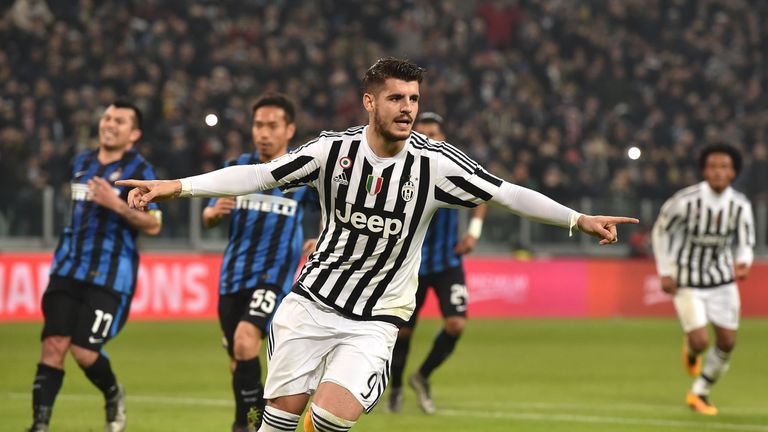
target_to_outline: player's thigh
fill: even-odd
[[[674,296],[673,301],[679,321],[684,332],[688,333],[692,331],[706,326],[708,322],[703,290],[695,288],[679,288]]]
[[[250,303],[252,294],[252,290],[243,290],[233,293],[220,295],[218,303],[218,314],[219,322],[224,338],[225,347],[230,357],[234,357],[234,338],[235,332],[244,314],[248,313],[248,307]]]
[[[397,337],[397,327],[392,324],[377,321],[359,322],[349,320],[348,328],[342,334],[343,342],[333,349],[327,360],[326,370],[321,382],[332,382],[348,390],[356,399],[364,411],[370,412],[381,397],[388,383],[389,372],[392,349]]]
[[[76,291],[75,282],[73,279],[51,275],[48,286],[42,298],[42,310],[44,318],[44,323],[41,335],[41,340],[51,336],[72,336],[74,332],[80,307],[82,301],[81,292]]]
[[[75,330],[71,340],[74,345],[94,351],[100,351],[104,344],[115,337],[123,327],[127,320],[131,300],[130,296],[116,293],[107,288],[83,283],[80,285],[83,290],[84,299],[79,308]]]
[[[469,299],[469,296],[465,281],[465,276],[461,266],[456,266],[448,269],[436,275],[434,279],[433,285],[439,301],[441,312],[444,317],[466,317]]]
[[[725,286],[712,289],[706,294],[705,303],[707,313],[707,317],[711,323],[718,327],[728,330],[738,330],[740,319],[740,295],[736,284],[732,283]]]

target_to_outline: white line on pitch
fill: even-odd
[[[610,424],[644,426],[653,426],[679,428],[694,428],[712,430],[720,430],[762,432],[768,432],[768,426],[753,424],[740,424],[640,418],[585,415],[520,412],[486,411],[447,409],[440,409],[437,414],[447,416],[539,421],[544,422],[573,422],[599,424]],[[171,405],[212,406],[232,406],[233,402],[229,400],[208,398],[164,396],[152,396],[128,394],[129,402],[149,403],[154,404],[159,403]],[[59,394],[59,399],[70,400],[88,400],[99,401],[103,399],[100,395],[72,394]],[[531,407],[540,406],[553,407],[573,407],[577,404],[525,403]],[[30,393],[8,392],[6,396],[11,399],[30,399]],[[591,409],[604,407],[591,405]]]
[[[599,410],[606,411],[657,411],[677,412],[687,409],[684,404],[675,405],[665,404],[631,403],[590,404],[546,402],[495,401],[483,401],[467,400],[461,402],[461,406],[472,406],[498,408],[507,408],[540,409],[544,410],[553,409],[575,409],[595,411]],[[753,406],[728,406],[727,413],[741,414],[768,415],[768,411],[765,407]]]
[[[525,420],[548,422],[567,422],[592,423],[643,426],[653,426],[679,428],[690,428],[714,430],[745,431],[768,432],[768,426],[749,424],[718,423],[655,419],[648,419],[621,417],[591,416],[583,415],[539,413],[511,413],[487,411],[475,411],[440,409],[437,414],[458,417],[472,417],[502,419]]]

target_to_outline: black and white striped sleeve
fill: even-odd
[[[741,213],[742,216],[738,222],[737,233],[737,242],[735,246],[735,262],[738,264],[745,264],[750,267],[754,261],[755,230],[754,218],[750,202],[744,197],[743,209]]]
[[[674,250],[672,248],[672,239],[679,230],[684,227],[685,212],[683,201],[677,194],[669,199],[663,204],[658,217],[654,224],[652,231],[652,243],[654,256],[656,263],[657,273],[661,276],[673,276],[676,262]]]
[[[272,189],[276,187],[293,187],[303,184],[312,184],[317,181],[325,153],[323,149],[324,139],[318,139],[308,143],[294,151],[267,163],[255,165],[241,165],[228,167],[200,175],[181,179],[182,187],[182,196],[206,197],[221,196],[237,196]]]
[[[562,205],[540,193],[505,181],[489,173],[474,161],[449,144],[445,144],[439,160],[439,175],[435,187],[435,199],[447,206],[458,207],[474,207],[484,201],[506,209],[513,213],[542,223],[572,228],[580,214],[572,209]]]

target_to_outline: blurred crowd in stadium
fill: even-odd
[[[439,112],[447,119],[446,135],[494,173],[567,203],[582,195],[661,200],[699,178],[695,153],[703,145],[720,140],[736,145],[746,154],[745,171],[736,186],[758,201],[768,201],[768,63],[768,0],[404,0],[224,1],[202,0],[82,0],[75,2],[16,0],[0,8],[0,206],[25,206],[47,184],[58,186],[68,181],[67,164],[74,152],[95,145],[97,119],[106,104],[123,95],[144,109],[145,125],[140,151],[155,165],[160,178],[174,178],[216,169],[226,160],[250,150],[250,105],[257,95],[268,90],[285,92],[299,104],[297,144],[331,124],[337,130],[365,122],[358,82],[366,67],[383,54],[405,56],[428,68],[421,109]],[[634,145],[643,152],[638,161],[627,158],[627,150]],[[218,115],[218,124],[212,127],[203,122],[209,112]]]

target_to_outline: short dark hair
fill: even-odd
[[[727,154],[731,159],[736,175],[738,175],[742,167],[742,157],[740,152],[735,147],[728,144],[720,143],[709,145],[701,151],[699,161],[700,170],[703,172],[706,166],[707,160],[710,155],[716,153],[720,153]]]
[[[138,107],[132,103],[127,101],[128,100],[120,99],[111,103],[111,106],[118,108],[127,109],[131,109],[134,114],[134,129],[142,130],[143,121],[143,117],[142,113]]]
[[[431,124],[433,123],[442,126],[444,121],[443,117],[438,114],[434,112],[428,112],[424,112],[418,115],[416,123],[423,124]]]
[[[254,115],[259,108],[267,106],[274,106],[283,109],[285,118],[286,124],[292,124],[295,120],[295,109],[294,105],[288,97],[280,93],[268,93],[260,96],[254,104],[252,108],[252,115]]]
[[[382,85],[389,78],[393,78],[409,82],[413,81],[422,82],[425,69],[407,60],[394,57],[384,57],[376,61],[366,72],[362,81],[362,90],[366,93],[371,93],[375,91],[375,87]]]

